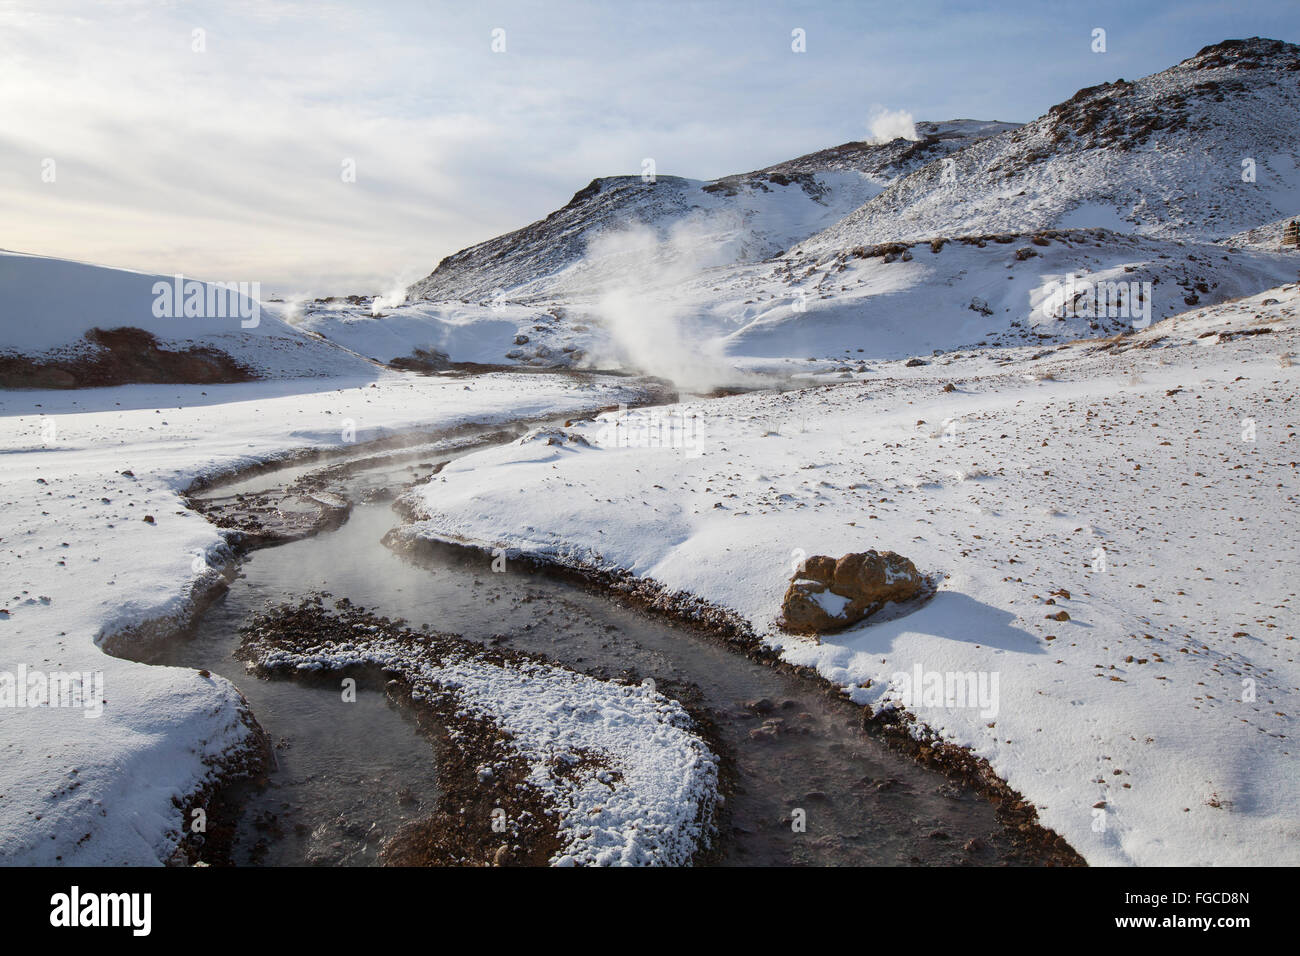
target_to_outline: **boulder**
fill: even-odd
[[[847,554],[838,559],[820,555],[809,557],[792,578],[783,601],[783,628],[795,633],[828,633],[856,623],[879,611],[886,603],[907,601],[920,595],[928,583],[908,558],[893,552],[870,551]]]

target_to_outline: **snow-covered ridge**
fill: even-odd
[[[659,174],[648,182],[638,175],[597,178],[546,219],[456,253],[444,259],[430,276],[408,289],[410,299],[479,301],[503,293],[513,302],[584,291],[591,283],[592,243],[601,236],[640,225],[666,240],[674,236],[692,257],[702,253],[713,266],[754,261],[772,256],[840,219],[901,174],[979,138],[1014,128],[1014,124],[960,120],[917,124],[920,141],[898,139],[886,144],[848,143],[759,170],[709,182]]]
[[[785,261],[755,269],[701,277],[690,290],[699,296],[701,321],[720,336],[720,348],[736,364],[783,358],[842,360],[854,372],[863,361],[918,356],[972,346],[1043,344],[1114,334],[1185,311],[1190,305],[1209,304],[1266,289],[1296,276],[1297,260],[1293,255],[1264,250],[1232,251],[1213,245],[1160,240],[1095,229],[1023,233],[857,249],[816,264]],[[1086,308],[1052,309],[1054,295],[1108,285],[1138,291],[1142,301],[1130,300],[1133,309]]]
[[[1281,41],[1253,38],[1220,42],[1165,71],[1132,82],[1121,80],[1084,89],[1027,125],[978,142],[903,177],[840,222],[792,249],[793,255],[821,257],[859,245],[975,233],[1097,226],[1169,238],[1215,240],[1300,211],[1300,157],[1293,133],[1300,124],[1300,47]]]

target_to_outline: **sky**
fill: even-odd
[[[650,157],[658,174],[707,179],[754,169],[869,135],[872,118],[882,111],[903,111],[918,121],[960,118],[1030,121],[1086,85],[1155,73],[1224,38],[1260,35],[1300,43],[1300,4],[1292,0],[1067,2],[927,0],[875,2],[445,2],[438,0],[161,2],[157,0],[0,0],[0,248],[220,281],[258,281],[265,296],[391,292],[427,274],[448,254],[546,216],[595,177],[638,173]],[[1096,28],[1106,30],[1106,52],[1092,51]],[[803,30],[805,51],[793,50],[794,30]]]

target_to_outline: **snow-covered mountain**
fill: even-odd
[[[898,177],[983,138],[1017,128],[1011,123],[956,120],[916,124],[917,140],[897,139],[881,144],[851,142],[748,173],[707,181],[670,176],[618,176],[597,179],[575,194],[570,203],[538,222],[446,257],[431,275],[409,288],[411,300],[483,300],[500,294],[521,302],[586,290],[602,260],[641,254],[647,241],[676,250],[680,255],[715,266],[763,260],[840,220]],[[645,232],[632,241],[609,237],[638,226]]]
[[[1294,133],[1300,126],[1300,46],[1271,39],[1253,38],[1220,42],[1165,71],[1131,82],[1121,79],[1082,90],[1027,125],[978,142],[904,176],[842,220],[797,246],[794,253],[819,257],[880,242],[1050,228],[1097,227],[1152,236],[1213,241],[1300,212],[1300,154]]]
[[[444,301],[535,310],[473,353],[533,364],[623,363],[682,380],[706,353],[713,369],[769,367],[771,360],[872,361],[972,346],[1047,343],[1132,330],[1134,315],[1079,312],[1053,319],[1043,305],[1070,282],[1125,284],[1143,297],[1136,327],[1186,309],[1254,293],[1296,277],[1296,255],[1278,249],[1282,226],[1300,211],[1300,152],[1293,139],[1300,122],[1300,46],[1256,38],[1218,43],[1162,73],[1087,88],[1028,125],[967,120],[916,124],[917,140],[845,144],[750,173],[707,182],[670,177],[597,179],[545,220],[450,256],[408,292],[411,302],[393,313],[435,309]]]
[[[259,329],[237,323],[152,317],[149,308],[154,277],[32,257],[0,257],[0,306],[40,321],[6,324],[0,343],[0,374],[7,354],[100,353],[93,329],[139,328],[170,348],[190,349],[191,380],[346,372],[376,362],[432,371],[456,363],[641,369],[687,385],[716,385],[743,371],[811,360],[833,362],[838,374],[867,374],[857,364],[982,345],[1044,344],[1127,331],[1196,305],[1207,306],[1294,280],[1300,259],[1279,247],[1282,228],[1300,209],[1300,47],[1276,40],[1226,40],[1159,74],[1087,88],[1028,125],[970,120],[916,123],[914,138],[836,146],[751,172],[706,182],[670,176],[597,178],[544,220],[449,256],[399,303],[367,296],[309,302],[292,313],[267,306]],[[1119,289],[1141,312],[1074,309],[1058,316],[1043,308],[1066,286],[1102,282]],[[138,360],[117,380],[158,381]]]

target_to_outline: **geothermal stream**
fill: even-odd
[[[403,824],[428,815],[439,795],[435,748],[405,707],[390,701],[381,688],[358,687],[355,703],[342,704],[339,684],[255,677],[234,657],[241,641],[239,628],[260,612],[323,592],[383,615],[484,644],[540,654],[576,671],[603,678],[653,678],[659,690],[704,719],[707,739],[723,760],[723,794],[714,846],[698,856],[701,862],[741,865],[779,864],[870,865],[1030,862],[984,798],[899,754],[862,730],[862,710],[791,670],[757,662],[702,631],[635,608],[619,598],[515,561],[505,573],[492,573],[489,556],[469,549],[441,548],[415,559],[397,555],[380,541],[401,520],[391,507],[393,495],[467,449],[429,445],[369,458],[359,450],[350,463],[291,466],[215,486],[194,496],[208,513],[253,502],[284,506],[286,486],[329,468],[326,501],[353,505],[302,538],[251,551],[242,558],[228,590],[203,612],[195,627],[144,659],[151,663],[205,669],[234,680],[274,746],[274,763],[263,779],[230,787],[224,802],[232,863],[243,865],[375,865],[383,842]],[[806,811],[806,832],[792,832],[793,808]],[[784,723],[779,735],[760,729],[774,718]]]

